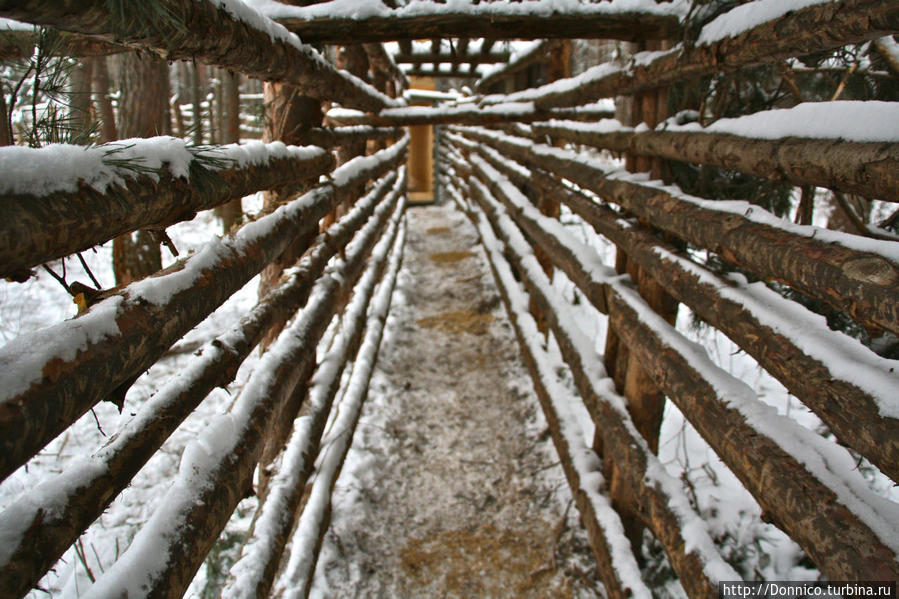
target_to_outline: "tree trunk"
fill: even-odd
[[[321,126],[323,115],[319,101],[313,98],[300,95],[300,91],[290,85],[266,82],[264,86],[264,101],[267,115],[264,136],[266,142],[281,141],[289,145],[297,143],[298,136],[310,128]],[[308,247],[317,231],[296,238],[282,256],[262,272],[258,293],[261,297],[278,281],[284,268],[294,262]],[[265,210],[273,210],[288,199],[291,195],[275,191],[269,191],[265,193],[264,206]],[[264,349],[270,344],[281,330],[281,326],[275,326],[260,346]]]
[[[9,115],[6,103],[5,92],[1,82],[0,85],[0,146],[6,146],[14,144],[11,131],[9,127]]]
[[[193,141],[194,145],[202,145],[204,142],[204,129],[202,103],[203,99],[203,91],[205,88],[205,68],[200,64],[193,62],[190,66],[190,85],[192,109],[193,115],[191,128]]]
[[[222,143],[240,143],[240,75],[230,71],[222,70],[221,75],[224,79],[220,99],[223,109],[223,131]],[[221,219],[224,233],[228,233],[240,220],[242,216],[241,198],[237,198],[231,202],[216,209],[216,214]]]
[[[99,56],[91,59],[93,62],[94,91],[96,95],[95,99],[97,104],[101,123],[101,141],[105,143],[119,139],[115,115],[111,99],[109,95],[110,85],[107,58],[103,56]]]
[[[90,143],[90,135],[94,120],[93,116],[92,95],[92,74],[93,60],[84,57],[73,70],[71,74],[70,115],[70,123],[73,143],[86,144]]]

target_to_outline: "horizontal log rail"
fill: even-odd
[[[400,127],[404,126],[450,124],[467,125],[479,125],[525,123],[557,118],[564,119],[581,119],[588,120],[614,117],[614,111],[605,106],[591,105],[585,107],[556,109],[549,111],[538,110],[531,102],[521,102],[482,107],[475,104],[462,104],[451,106],[415,106],[384,110],[376,114],[367,114],[355,111],[333,110],[328,113],[329,120],[344,125],[383,127]]]
[[[300,88],[305,95],[325,100],[336,101],[346,106],[375,111],[398,103],[357,78],[332,66],[311,47],[301,43],[297,37],[241,3],[228,3],[222,6],[210,0],[154,0],[153,6],[133,0],[114,3],[115,10],[104,0],[85,0],[75,3],[65,0],[0,0],[0,16],[73,33],[93,36],[100,40],[124,44],[132,48],[150,50],[169,60],[201,60],[212,65],[240,72],[258,79],[290,83]]]
[[[368,249],[376,238],[376,233],[392,211],[405,185],[404,179],[390,173],[379,181],[368,195],[359,200],[348,214],[316,239],[307,253],[278,286],[267,294],[239,323],[204,346],[201,355],[194,359],[181,376],[167,384],[143,405],[137,415],[108,443],[91,457],[89,463],[64,472],[40,486],[41,502],[27,496],[0,513],[0,529],[22,531],[17,540],[9,539],[0,563],[0,587],[17,596],[27,593],[82,533],[108,506],[178,426],[215,387],[225,386],[233,380],[239,367],[274,323],[285,320],[306,302],[314,282],[323,272],[328,262],[365,225],[359,235]]]
[[[383,141],[388,141],[402,138],[404,131],[399,127],[375,127],[363,125],[362,126],[330,127],[313,128],[299,133],[296,136],[298,143],[330,148],[352,143],[372,140]]]
[[[487,54],[477,52],[469,54],[463,54],[447,52],[415,52],[410,54],[399,53],[393,56],[397,64],[411,64],[415,65],[430,64],[451,64],[457,66],[463,64],[474,65],[488,63],[503,63],[509,60],[511,53],[504,51],[492,51]]]
[[[739,579],[734,570],[723,561],[700,517],[691,508],[682,485],[666,475],[663,467],[640,435],[624,408],[624,399],[610,391],[610,381],[592,349],[575,324],[560,313],[558,300],[552,301],[549,282],[521,234],[496,203],[483,180],[476,178],[471,183],[473,195],[487,215],[496,235],[505,244],[507,257],[517,269],[528,292],[548,321],[585,404],[602,436],[604,457],[612,459],[624,476],[621,483],[627,487],[638,504],[631,507],[662,543],[672,565],[691,596],[716,597],[719,580]],[[689,525],[696,535],[689,544],[683,530]]]
[[[700,131],[665,131],[661,130],[637,132],[623,127],[606,132],[587,127],[581,123],[563,122],[550,122],[531,125],[535,134],[623,153],[718,166],[774,180],[783,180],[798,185],[814,185],[889,201],[899,201],[899,142],[855,142],[838,139],[806,139],[791,137],[774,140]]]
[[[543,2],[523,3],[505,3],[495,12],[482,2],[471,10],[448,10],[439,3],[434,3],[434,13],[427,13],[425,3],[393,10],[387,9],[382,13],[359,18],[337,15],[325,5],[303,8],[279,6],[267,10],[266,14],[297,34],[307,43],[337,44],[459,37],[500,39],[581,38],[617,39],[631,41],[680,37],[681,25],[678,11],[661,6],[645,11],[623,10],[610,3],[569,5],[564,12],[554,10]]]
[[[854,463],[850,455],[789,419],[772,413],[746,385],[714,366],[704,352],[686,340],[648,306],[636,291],[623,284],[617,276],[606,278],[604,302],[618,334],[651,375],[660,389],[672,400],[761,505],[767,517],[799,543],[830,579],[860,580],[896,577],[898,573],[895,521],[885,514],[897,511],[868,490],[861,477],[853,477]],[[583,271],[587,266],[581,261],[589,250],[570,239],[557,220],[542,216],[516,188],[483,160],[472,159],[476,171],[503,202],[513,218],[556,261],[561,254],[548,252],[554,247],[567,247],[570,255],[578,258],[555,262],[575,281],[596,278],[596,271]],[[589,300],[602,287],[590,286],[581,289]]]
[[[206,430],[203,439],[192,442],[185,450],[179,475],[166,497],[120,558],[97,581],[83,596],[96,599],[127,595],[129,588],[136,585],[150,596],[181,597],[251,483],[253,472],[262,452],[265,441],[264,435],[278,409],[300,382],[307,363],[314,363],[317,345],[343,299],[347,297],[364,269],[366,253],[359,251],[347,257],[347,261],[318,279],[306,307],[263,356],[229,413],[223,416],[220,426],[231,433],[224,441],[217,438],[222,432],[213,427]],[[168,547],[163,563],[130,558],[137,555],[159,554],[159,546]],[[211,454],[206,447],[222,449]],[[402,214],[398,212],[394,219],[397,224]]]
[[[57,186],[59,175],[54,167],[58,148],[37,149],[14,147],[0,149],[0,163],[5,165],[0,175],[7,183],[0,185],[0,276],[22,281],[28,278],[33,267],[101,244],[122,234],[144,228],[163,229],[172,224],[193,218],[198,211],[209,209],[258,191],[271,189],[291,190],[314,181],[334,168],[334,158],[321,148],[286,147],[280,143],[265,145],[228,146],[199,151],[186,148],[181,140],[158,138],[154,140],[116,143],[90,148],[72,148],[71,158],[77,161],[95,157],[91,181],[73,182],[64,189],[37,195],[30,190]],[[159,168],[150,169],[144,166],[152,161],[144,151],[157,153],[160,140],[171,146],[172,162],[162,162]],[[15,186],[11,183],[19,177],[18,166],[26,163],[38,176],[29,178],[27,185]],[[107,171],[105,185],[90,182],[98,179],[97,170]],[[192,159],[185,165],[178,160],[177,173],[173,163],[188,152]],[[120,158],[120,149],[128,149],[127,158]],[[258,159],[238,160],[257,153]],[[4,160],[9,154],[14,160]]]
[[[899,304],[895,300],[899,292],[899,261],[894,243],[864,239],[861,248],[856,236],[827,231],[816,227],[791,225],[746,202],[719,202],[688,196],[673,187],[647,181],[640,176],[617,170],[583,155],[489,130],[455,129],[470,139],[489,145],[531,168],[549,170],[622,207],[656,227],[699,247],[713,251],[729,262],[745,267],[765,279],[781,281],[848,314],[862,325],[899,333]]]
[[[750,285],[734,279],[725,279],[692,261],[671,245],[640,226],[622,219],[619,213],[565,186],[557,179],[542,171],[533,171],[510,162],[489,148],[467,146],[466,151],[474,150],[492,166],[518,185],[536,184],[547,193],[559,199],[598,233],[621,248],[678,300],[707,322],[728,336],[824,421],[841,442],[859,452],[895,481],[899,479],[899,406],[893,396],[899,385],[899,362],[879,357],[856,341],[822,326],[819,318],[760,284]],[[797,329],[806,335],[815,330],[816,343],[805,342],[796,336]],[[448,140],[464,147],[467,140],[449,133]],[[579,279],[578,286],[596,284],[591,280]],[[574,260],[569,254],[564,260]]]
[[[843,0],[837,3],[828,2],[812,5],[789,12],[774,20],[763,23],[736,36],[715,41],[686,46],[681,44],[664,53],[638,54],[627,66],[615,67],[605,64],[594,67],[577,77],[559,80],[540,87],[508,95],[487,96],[484,102],[533,101],[541,108],[573,106],[603,98],[631,94],[722,71],[728,71],[836,48],[889,35],[899,30],[899,7],[889,0]]]
[[[3,479],[100,400],[124,395],[132,380],[157,360],[177,340],[283,252],[293,237],[311,230],[358,185],[392,170],[404,160],[409,137],[371,156],[355,158],[332,172],[332,180],[194,255],[153,276],[112,293],[79,317],[38,331],[26,340],[17,339],[0,349],[0,475]]]
[[[302,505],[302,513],[296,534],[301,538],[315,541],[313,547],[292,545],[291,556],[279,580],[276,595],[287,599],[308,597],[322,540],[330,521],[330,498],[351,443],[375,365],[401,261],[406,232],[403,227],[396,235],[390,255],[380,262],[387,271],[371,302],[371,312],[366,321],[364,313],[360,314],[357,330],[347,344],[350,351],[356,356],[344,395],[337,409],[337,415],[331,433],[320,443],[325,452],[316,471],[315,480]],[[265,503],[272,506],[273,520],[280,511],[282,522],[295,522],[298,517],[288,518],[289,510],[280,510],[280,497],[275,496],[280,491],[298,501],[306,488],[305,484],[296,484],[299,478],[291,474],[290,465],[302,455],[312,455],[311,451],[303,453],[304,438],[315,438],[315,434],[307,437],[306,432],[318,424],[298,427],[282,461],[281,478],[277,478]],[[231,571],[233,585],[226,585],[222,596],[252,599],[268,594],[271,584],[252,587],[253,578],[247,579],[250,572],[238,562]],[[332,369],[326,375],[313,382],[308,419],[321,420],[323,428],[332,400],[316,402],[312,397],[317,388],[332,397],[340,383],[340,374]],[[264,543],[276,533],[259,529],[262,514],[257,520],[256,537],[251,536],[251,543],[257,539]],[[259,570],[258,550],[246,555],[249,567]],[[285,537],[278,537],[283,544],[292,526],[276,526]],[[326,360],[340,360],[345,350],[336,350]],[[257,549],[261,543],[254,543],[252,548]],[[274,566],[270,571],[274,578]]]

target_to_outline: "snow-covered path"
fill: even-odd
[[[589,597],[597,592],[591,557],[574,509],[566,510],[570,496],[516,345],[474,230],[464,216],[448,205],[409,209],[407,242],[399,290],[379,364],[348,460],[334,496],[333,524],[325,540],[312,596],[320,597]]]

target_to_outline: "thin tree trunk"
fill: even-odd
[[[123,138],[150,137],[164,134],[169,130],[168,117],[169,90],[168,63],[162,59],[151,55],[142,56],[135,53],[127,53],[120,56],[120,84],[121,94],[119,110],[119,132]],[[144,278],[162,268],[160,246],[155,236],[147,231],[138,231],[137,233],[123,235],[115,239],[113,245],[113,261],[116,284],[123,285]]]
[[[77,143],[86,144],[90,142],[89,136],[93,123],[92,92],[92,74],[93,60],[84,57],[71,72],[70,117],[73,142]]]
[[[195,62],[191,64],[191,77],[190,81],[191,89],[191,98],[193,113],[192,128],[194,145],[202,145],[204,142],[204,133],[202,103],[202,91],[205,87],[204,76],[205,70],[201,64]]]
[[[223,79],[220,103],[223,109],[222,143],[238,143],[240,139],[240,75],[231,71],[222,70],[221,75]],[[221,219],[224,233],[228,232],[240,221],[242,214],[242,206],[240,197],[216,209],[217,216]]]
[[[92,58],[93,63],[94,91],[101,124],[101,141],[105,143],[116,140],[119,138],[113,106],[109,95],[110,85],[107,58],[102,56]]]
[[[3,88],[2,83],[0,83],[0,146],[13,145],[13,140],[9,125],[9,115],[5,97],[5,91]]]

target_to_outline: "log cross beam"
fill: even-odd
[[[251,77],[297,85],[305,95],[365,110],[375,111],[398,103],[371,86],[331,65],[318,52],[278,25],[240,3],[228,3],[222,6],[210,0],[155,0],[151,3],[135,0],[111,3],[122,8],[121,13],[109,9],[110,3],[100,0],[0,0],[0,16],[118,43],[137,49],[150,50],[169,60],[202,60],[212,65],[243,73]]]
[[[637,54],[631,63],[619,68],[611,68],[605,64],[595,67],[574,78],[563,80],[567,85],[561,85],[557,82],[515,94],[490,96],[484,100],[489,103],[530,100],[542,108],[581,105],[601,98],[633,94],[716,72],[729,71],[875,39],[899,31],[899,4],[890,0],[842,0],[838,2],[817,3],[788,13],[775,20],[761,24],[737,36],[689,46],[680,44],[665,53]]]

